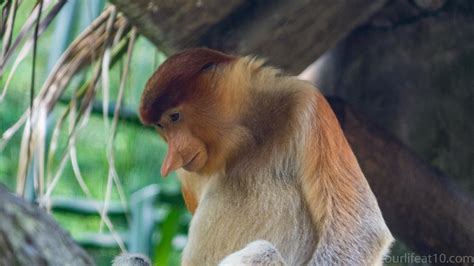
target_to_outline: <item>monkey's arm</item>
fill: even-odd
[[[260,265],[268,265],[281,266],[286,265],[281,255],[278,251],[272,244],[267,241],[263,240],[257,240],[249,244],[244,248],[236,252],[231,254],[222,260],[219,264],[220,266],[235,265],[243,266]]]
[[[383,219],[376,200],[359,166],[355,157],[344,136],[336,118],[325,99],[320,93],[313,90],[313,97],[309,105],[312,109],[306,138],[307,143],[303,144],[301,183],[305,200],[317,230],[319,238],[317,247],[309,265],[378,265],[382,263],[383,257],[393,239]]]

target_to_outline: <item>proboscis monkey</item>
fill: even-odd
[[[144,124],[154,126],[168,144],[168,151],[161,168],[162,177],[176,169],[182,184],[182,192],[188,209],[193,213],[188,242],[183,252],[182,265],[216,265],[228,255],[238,251],[257,240],[266,240],[274,246],[287,265],[380,265],[393,239],[385,223],[375,198],[342,131],[334,114],[321,93],[310,84],[265,65],[263,60],[250,57],[238,57],[203,48],[195,48],[178,53],[168,58],[150,78],[143,93],[140,106],[140,117]]]

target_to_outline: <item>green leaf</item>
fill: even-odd
[[[153,262],[154,262],[154,265],[161,266],[168,266],[172,258],[173,250],[172,242],[173,238],[176,234],[179,228],[179,221],[181,212],[181,208],[173,207],[170,211],[167,217],[161,225],[160,228],[161,236],[161,240],[155,250]]]

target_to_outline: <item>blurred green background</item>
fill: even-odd
[[[156,225],[153,229],[151,251],[152,258],[156,265],[179,265],[179,254],[183,247],[190,216],[185,209],[181,198],[179,185],[174,175],[165,179],[160,176],[160,163],[165,151],[165,145],[156,133],[137,124],[120,121],[115,141],[115,163],[118,175],[122,183],[128,202],[134,192],[151,184],[159,184],[160,194],[152,207],[156,209]],[[106,2],[101,0],[87,1],[68,1],[50,27],[39,37],[36,71],[35,90],[38,91],[58,58],[75,37],[100,14]],[[78,161],[83,177],[96,201],[103,201],[107,183],[108,169],[106,147],[109,134],[105,133],[102,113],[93,114],[86,127],[79,132],[76,145]],[[99,246],[93,237],[100,229],[100,217],[94,214],[80,214],[61,209],[53,210],[53,216],[75,239],[79,240],[100,265],[109,265],[112,258],[121,252],[111,241],[105,241]],[[140,36],[136,42],[131,64],[130,74],[125,89],[124,108],[136,111],[142,90],[147,79],[166,57],[144,38]],[[4,101],[0,103],[0,133],[4,133],[8,128],[16,122],[29,105],[29,94],[32,66],[32,54],[30,53],[15,73]],[[0,153],[0,182],[14,192],[15,188],[22,128]],[[74,176],[71,164],[67,163],[65,170],[57,186],[52,194],[53,198],[65,198],[78,202],[86,198]],[[119,82],[124,63],[124,58],[110,70],[110,94],[113,101],[117,96]],[[17,13],[14,36],[20,31],[20,27],[29,15],[36,1],[24,1]],[[126,210],[126,215],[110,215],[111,219],[117,232],[127,232],[131,214]],[[65,105],[60,103],[48,119],[48,134],[50,135],[54,125]],[[73,79],[63,98],[67,99],[88,74],[84,73]],[[66,144],[67,130],[62,130],[58,150],[64,149]],[[119,202],[118,192],[114,189],[111,197],[113,202]],[[8,68],[1,81],[3,88],[10,70]],[[101,102],[101,89],[99,84],[96,101]],[[52,164],[58,167],[59,155]],[[104,226],[103,234],[107,235],[107,230]]]
[[[112,191],[109,216],[115,229],[130,247],[138,241],[146,246],[135,245],[133,251],[146,251],[151,257],[155,265],[179,265],[181,252],[186,241],[186,235],[191,217],[185,208],[181,196],[179,184],[174,174],[165,179],[160,176],[160,164],[166,148],[165,144],[151,128],[145,128],[137,122],[121,120],[114,142],[115,158],[115,166],[126,196],[127,207],[123,208],[120,203],[120,198],[115,186]],[[94,258],[98,265],[110,265],[112,258],[122,252],[106,227],[101,225],[101,218],[90,206],[90,199],[85,196],[76,179],[72,165],[68,162],[58,184],[54,190],[52,215]],[[72,41],[99,15],[107,4],[106,0],[68,0],[59,14],[38,40],[38,54],[36,68],[35,91],[39,90],[61,55]],[[109,171],[107,156],[107,143],[111,136],[106,127],[100,110],[96,110],[90,118],[86,126],[80,130],[76,143],[78,161],[82,175],[91,192],[93,200],[99,204],[104,201]],[[123,108],[132,112],[136,112],[142,90],[147,80],[153,72],[165,59],[165,55],[146,39],[140,35],[134,48],[129,77],[126,84]],[[6,97],[0,104],[0,135],[17,121],[30,104],[30,91],[33,55],[30,53],[15,72]],[[22,128],[0,153],[0,183],[15,191],[21,140]],[[86,69],[76,76],[69,85],[59,104],[48,118],[48,138],[76,88],[84,84],[91,77],[91,69]],[[125,56],[110,69],[110,89],[111,103],[117,98],[120,79],[124,68]],[[36,1],[24,0],[17,13],[13,36],[18,34],[23,24],[31,15],[31,11]],[[66,124],[60,134],[58,151],[65,151],[68,134]],[[411,252],[398,241],[390,253],[394,255]],[[19,55],[17,51],[1,79],[0,90],[4,87],[14,59]],[[95,102],[100,109],[102,101],[102,89],[99,81]],[[142,201],[135,201],[157,187],[160,192]],[[58,152],[52,162],[53,170],[59,166],[61,152]],[[153,229],[148,233],[147,228]]]

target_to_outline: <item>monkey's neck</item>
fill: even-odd
[[[265,163],[269,170],[277,168],[294,160],[291,156],[295,157],[299,135],[296,131],[299,131],[299,125],[294,117],[299,114],[302,107],[298,105],[300,95],[296,92],[292,90],[285,90],[277,88],[273,91],[265,89],[254,88],[251,102],[247,112],[241,114],[241,119],[238,126],[245,128],[248,133],[245,138],[241,138],[239,143],[236,147],[235,151],[228,159],[226,165],[226,172],[230,172],[234,169],[245,168],[255,166],[254,161],[266,162]],[[268,158],[276,158],[276,161],[269,161]],[[282,167],[278,169],[287,169],[287,167]],[[294,169],[295,162],[292,163]]]
[[[221,121],[226,121],[227,126],[219,126],[220,136],[225,136],[225,140],[219,139],[219,149],[229,151],[227,156],[220,158],[226,158],[226,168],[236,164],[236,160],[240,159],[248,154],[274,151],[284,147],[286,148],[295,136],[294,131],[298,126],[295,121],[300,121],[294,118],[298,115],[302,95],[298,85],[298,80],[291,77],[281,76],[279,71],[273,68],[263,66],[263,61],[246,57],[240,59],[235,63],[220,70],[220,75],[213,75],[213,77],[220,77],[219,80],[214,80],[216,89],[215,94],[219,100],[221,113],[227,116]]]

